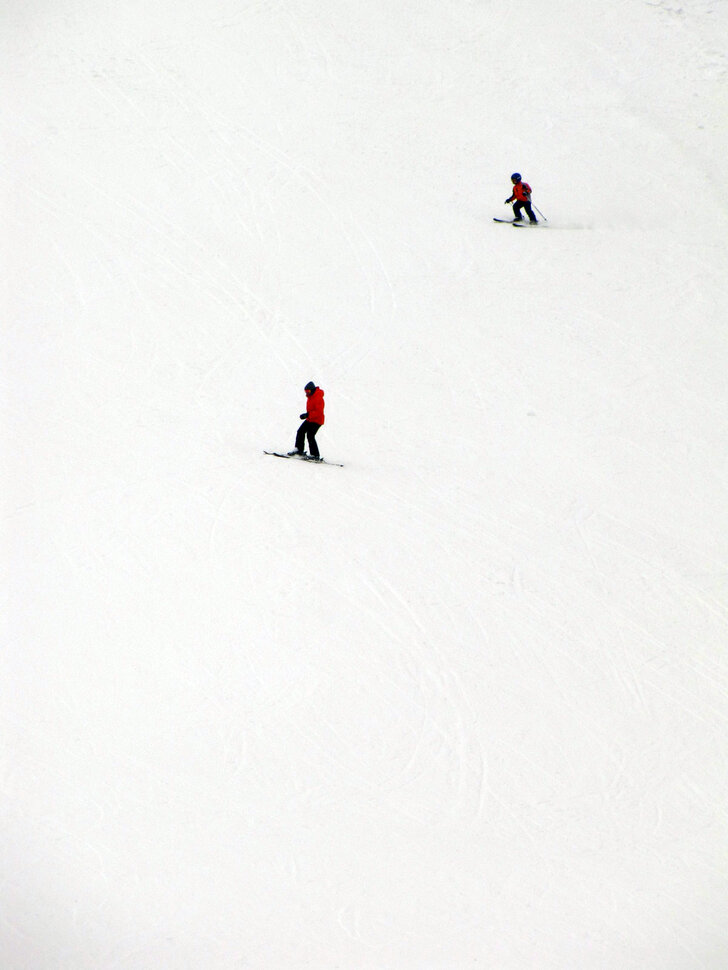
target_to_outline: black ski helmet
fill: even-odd
[[[316,389],[316,385],[311,381],[309,381],[305,386],[304,390],[309,394],[313,393]]]
[[[522,178],[521,174],[517,172],[516,172],[512,174],[511,179],[514,182],[520,182]]]

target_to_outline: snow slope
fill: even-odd
[[[4,970],[462,970],[722,970],[728,964],[726,362],[728,191],[720,173],[726,155],[728,6],[720,0],[578,2],[245,0],[13,3],[4,8],[2,440],[4,555],[0,964]],[[325,387],[328,412],[319,445],[342,469],[265,458],[262,448],[290,448],[308,379]],[[524,173],[549,227],[528,233],[498,225],[514,168]]]

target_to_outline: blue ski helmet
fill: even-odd
[[[517,182],[521,181],[522,177],[520,173],[516,172],[512,174],[511,179],[513,182]]]
[[[315,386],[314,382],[310,381],[305,386],[304,390],[309,394],[313,393],[316,389],[316,384]]]

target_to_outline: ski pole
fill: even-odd
[[[544,221],[548,222],[549,221],[541,211],[532,203],[532,206],[541,217]]]

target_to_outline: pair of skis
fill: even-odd
[[[532,228],[545,226],[544,222],[531,223],[530,221],[521,220],[505,219],[494,217],[493,221],[500,223],[509,224],[515,227]]]
[[[302,461],[310,462],[318,464],[327,464],[339,467],[344,467],[342,464],[334,462],[321,458],[315,458],[312,456],[305,454],[295,454],[291,455],[283,453],[268,451],[264,451],[264,454],[287,459],[296,459]]]

